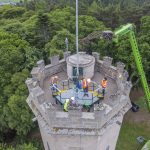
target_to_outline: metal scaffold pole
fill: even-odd
[[[76,0],[76,46],[77,60],[77,79],[79,75],[79,55],[78,51],[79,53],[78,46],[78,0]]]

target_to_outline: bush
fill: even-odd
[[[3,18],[7,18],[11,19],[12,18],[21,17],[25,12],[25,8],[19,7],[14,7],[7,9],[3,12],[2,16]]]

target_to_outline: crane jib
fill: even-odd
[[[142,63],[142,61],[139,51],[138,46],[135,35],[134,30],[134,26],[131,24],[127,24],[127,25],[122,27],[115,32],[114,31],[114,36],[118,38],[121,36],[126,35],[129,37],[130,42],[132,49],[136,64],[138,72],[140,76],[142,84],[145,94],[147,102],[147,106],[150,112],[150,93],[148,84],[145,74]]]

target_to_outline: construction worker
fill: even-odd
[[[51,85],[53,85],[54,84],[57,88],[58,80],[58,76],[55,76],[51,78]]]
[[[78,80],[76,86],[77,89],[82,89],[82,80]]]
[[[64,111],[67,112],[68,112],[68,107],[70,100],[68,99],[67,98],[64,104]]]
[[[70,100],[71,103],[74,104],[76,103],[75,97],[71,97]]]
[[[54,83],[56,87],[58,83],[58,76],[55,76],[54,79]]]
[[[82,87],[84,92],[84,96],[88,96],[88,83],[86,79],[84,78],[82,82]]]
[[[107,86],[107,78],[105,76],[101,83],[102,88],[102,92],[103,98],[105,94],[105,90]]]
[[[57,91],[58,77],[59,76],[55,76],[51,78],[51,86],[50,84],[52,92],[53,97]]]
[[[54,84],[54,77],[51,77],[51,84]]]

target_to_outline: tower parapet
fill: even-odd
[[[112,64],[112,60],[114,60],[110,57],[106,56],[103,58],[103,66],[108,67],[110,67]]]

